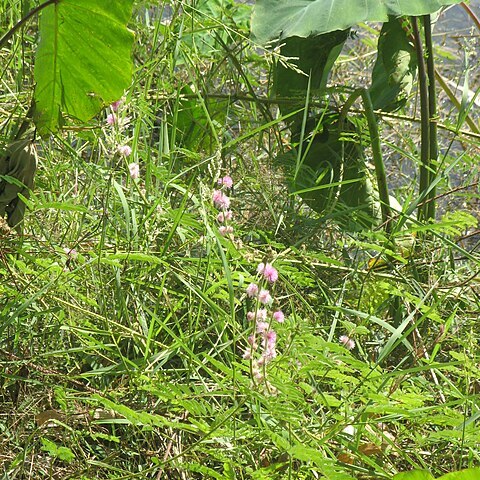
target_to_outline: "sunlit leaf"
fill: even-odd
[[[87,121],[97,114],[102,107],[120,98],[130,83],[133,69],[131,56],[134,34],[125,27],[132,13],[133,0],[107,0],[100,2],[93,0],[60,0],[42,10],[39,25],[39,40],[35,65],[35,107],[34,120],[41,135],[45,135],[56,131],[64,122],[64,116],[69,116],[81,121]]]
[[[478,480],[480,477],[480,468],[473,468],[454,472],[452,472],[442,476],[436,480]]]
[[[338,30],[345,30],[361,22],[372,21],[386,22],[389,15],[394,17],[410,15],[417,16],[435,12],[445,5],[457,4],[462,0],[366,0],[362,1],[342,0],[257,0],[252,17],[252,32],[255,40],[263,44],[278,38],[283,39],[295,36],[304,37],[326,33]]]

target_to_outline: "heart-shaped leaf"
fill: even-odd
[[[126,26],[132,12],[133,0],[59,0],[42,10],[39,25],[39,40],[35,65],[35,105],[34,120],[40,134],[45,135],[55,131],[63,124],[63,114],[85,122],[96,115],[102,107],[120,98],[130,83],[133,69],[131,55],[134,35]]]
[[[252,17],[252,32],[255,40],[262,44],[278,38],[283,39],[295,36],[304,37],[322,34],[338,30],[345,30],[359,23],[369,21],[387,22],[389,15],[394,17],[410,15],[417,16],[432,13],[438,10],[443,6],[458,3],[462,0],[366,0],[360,1],[344,0],[257,0]]]

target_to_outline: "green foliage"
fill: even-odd
[[[84,123],[97,114],[101,108],[120,98],[131,81],[132,69],[131,52],[134,36],[132,32],[125,27],[131,15],[133,0],[110,1],[98,2],[94,0],[62,0],[43,9],[40,16],[39,39],[35,64],[35,103],[34,120],[41,135],[47,135],[57,131],[64,123],[66,115]]]
[[[304,106],[306,93],[310,91],[315,94],[321,94],[325,88],[333,64],[339,55],[348,36],[349,30],[334,32],[318,36],[301,37],[297,36],[290,37],[281,42],[280,54],[288,60],[287,64],[282,61],[277,61],[274,70],[274,81],[272,89],[272,94],[289,98],[299,96],[299,105],[279,105],[282,113],[287,114]]]
[[[192,151],[203,150],[209,152],[215,151],[218,146],[219,141],[216,137],[217,128],[220,132],[223,128],[228,109],[229,100],[211,99],[203,99],[200,92],[196,93],[188,86],[184,86],[180,91],[180,96],[171,120],[176,127],[176,140],[183,146]]]
[[[298,194],[315,211],[322,214],[333,214],[336,220],[350,230],[368,227],[381,223],[381,214],[379,204],[375,197],[372,181],[366,167],[361,146],[362,124],[357,125],[360,132],[356,132],[356,126],[351,121],[346,125],[344,131],[340,131],[334,115],[323,115],[318,126],[312,119],[306,125],[307,131],[303,134],[306,138],[301,146],[303,155],[299,158],[299,148],[277,156],[276,163],[284,168],[292,194]],[[322,132],[316,132],[320,126]]]
[[[52,441],[46,438],[41,437],[42,446],[42,450],[46,451],[49,455],[55,459],[58,459],[67,463],[72,462],[75,458],[74,453],[67,447],[63,446],[59,446]]]
[[[416,471],[406,472],[400,473],[394,476],[394,480],[434,480],[434,478],[428,471],[414,470]]]
[[[479,477],[480,473],[480,469],[476,468],[468,469],[456,472],[452,472],[437,478],[439,480],[475,480]],[[415,471],[400,473],[394,476],[393,480],[434,480],[434,478],[429,472],[417,470]]]
[[[370,21],[384,22],[388,20],[388,16],[398,17],[411,15],[418,16],[435,12],[443,6],[457,3],[461,0],[403,0],[399,2],[392,2],[388,0],[368,0],[364,2],[353,3],[349,0],[301,0],[294,2],[287,0],[257,0],[252,17],[252,32],[256,41],[263,44],[275,39],[285,39],[291,37],[309,37],[339,30],[345,30],[359,23]]]
[[[404,232],[394,232],[395,244],[379,229],[348,233],[330,220],[344,212],[345,222],[357,222],[370,174],[361,149],[370,143],[361,120],[347,118],[343,132],[338,131],[338,107],[344,100],[342,89],[329,89],[332,106],[314,106],[320,117],[295,124],[292,137],[285,133],[285,118],[272,106],[266,90],[268,63],[248,41],[248,6],[234,1],[137,2],[131,22],[138,39],[134,46],[135,75],[117,115],[117,125],[77,126],[36,141],[39,160],[37,187],[28,200],[25,236],[0,234],[0,412],[2,474],[10,479],[79,478],[84,480],[150,478],[292,480],[332,479],[391,480],[395,472],[423,469],[436,478],[452,470],[478,466],[480,455],[477,430],[479,417],[478,281],[478,250],[464,231],[474,225],[478,195],[466,186],[477,181],[477,140],[461,132],[457,136],[466,152],[460,163],[454,146],[450,153],[463,189],[446,192],[455,177],[441,179],[438,192],[454,206],[460,204],[465,213],[450,214],[429,226],[432,237],[426,241]],[[284,310],[285,322],[273,324],[278,336],[276,356],[267,367],[268,387],[253,380],[250,361],[241,358],[254,325],[246,316],[256,303],[244,293],[247,285],[258,280],[257,264],[267,261],[277,266],[281,278],[267,287],[275,298],[272,308]],[[12,52],[0,51],[6,67],[0,90],[0,135],[4,141],[16,129],[3,114],[4,110],[21,122],[29,98],[17,89],[19,61],[25,41],[36,33],[34,25],[12,41]],[[232,175],[231,204],[233,233],[222,237],[211,195],[224,175]],[[339,67],[352,83],[358,71],[366,72],[376,36],[367,35],[346,52]],[[414,158],[418,137],[400,120],[392,117],[388,141],[404,162]],[[416,201],[413,179],[392,167],[391,176],[402,175],[402,187],[397,193],[407,213]],[[301,193],[311,204],[320,203],[322,219],[287,193],[283,173],[288,174],[291,193],[305,187],[312,190]],[[282,171],[270,163],[282,149],[296,149]],[[18,1],[9,13],[13,25],[21,14]],[[338,339],[343,335],[356,341],[351,351]],[[406,225],[412,230],[425,227],[410,217]],[[130,145],[133,153],[123,157],[117,147]],[[131,162],[139,165],[139,177],[130,176]],[[372,267],[371,258],[379,256],[382,268]],[[441,131],[443,141],[451,142],[450,133]]]
[[[10,144],[6,152],[0,158],[0,218],[2,219],[7,213],[8,225],[11,227],[18,227],[23,220],[25,209],[25,202],[19,198],[19,194],[28,199],[34,183],[34,176],[37,165],[36,154],[32,139],[32,135],[28,134],[25,139],[18,140]]]

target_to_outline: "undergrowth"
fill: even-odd
[[[65,134],[36,142],[39,165],[35,190],[29,199],[23,235],[0,236],[0,461],[2,478],[157,479],[389,479],[398,472],[420,467],[436,474],[479,465],[479,362],[478,211],[478,136],[441,130],[444,175],[437,188],[444,202],[436,222],[427,226],[411,222],[398,236],[402,252],[386,252],[382,231],[347,233],[332,221],[315,214],[285,187],[282,171],[275,168],[271,158],[290,141],[284,124],[264,94],[269,80],[269,54],[248,41],[250,6],[228,0],[196,2],[137,2],[131,28],[136,31],[134,82],[119,105],[114,105],[84,128],[71,128]],[[26,103],[25,86],[31,85],[30,50],[36,27],[32,24],[1,56],[5,68],[0,75],[0,137],[5,144]],[[399,161],[418,162],[416,125],[392,114],[384,148],[390,159],[389,177],[402,179],[397,192],[406,208],[414,201],[414,179],[395,168]],[[354,72],[360,62],[368,62],[373,32],[345,51],[341,70]],[[20,18],[22,2],[2,2],[2,29],[6,30]],[[257,363],[273,334],[275,354]],[[264,278],[260,264],[273,266],[279,279]],[[270,293],[263,300],[247,288],[253,283]],[[258,328],[259,310],[268,307],[266,325]],[[456,120],[445,116],[440,120],[447,127]],[[217,182],[230,176],[234,185]],[[255,355],[245,352],[256,343]]]

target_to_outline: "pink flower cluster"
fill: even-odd
[[[257,268],[258,273],[263,275],[263,276],[268,282],[273,283],[277,281],[278,277],[278,273],[277,271],[272,265],[268,264],[260,263]]]
[[[220,186],[224,186],[229,189],[231,189],[233,186],[233,181],[231,177],[229,176],[225,176],[223,177],[218,179],[217,184]]]
[[[275,301],[268,287],[274,284],[278,278],[278,271],[270,264],[260,263],[257,268],[257,272],[260,276],[258,283],[250,283],[246,289],[246,295],[250,302],[253,303],[254,309],[247,312],[247,320],[254,323],[253,332],[248,338],[248,346],[244,349],[243,358],[250,361],[252,374],[257,383],[266,385],[269,391],[273,390],[266,380],[266,367],[277,355],[276,349],[277,335],[276,331],[272,327],[273,322],[282,323],[286,320],[283,312],[278,309],[272,312],[270,309]]]
[[[219,232],[223,237],[234,233],[233,226],[228,223],[233,219],[233,213],[230,209],[230,198],[224,193],[223,188],[232,188],[233,184],[233,179],[229,176],[225,176],[216,181],[220,188],[213,191],[212,197],[212,201],[215,207],[220,211],[217,216],[217,222],[221,224],[219,228]]]
[[[130,118],[128,117],[119,116],[120,110],[124,103],[124,99],[122,98],[110,104],[111,111],[106,118],[106,122],[109,126],[116,127],[119,129],[127,124]],[[121,144],[117,146],[116,150],[119,155],[124,158],[129,157],[132,153],[132,149],[129,145],[125,144]],[[128,167],[131,178],[135,180],[140,177],[138,164],[134,163],[130,163]]]
[[[345,348],[349,350],[353,350],[355,347],[355,342],[353,339],[346,335],[343,335],[339,337],[339,343],[346,347]]]

